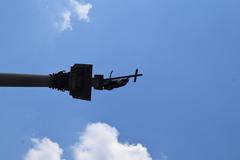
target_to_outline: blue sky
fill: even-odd
[[[59,144],[64,151],[63,158],[72,160],[71,146],[76,143],[80,133],[84,131],[87,124],[91,123],[102,122],[114,127],[120,132],[119,141],[134,144],[140,143],[146,147],[153,160],[210,160],[214,159],[223,160],[227,159],[236,160],[240,158],[239,146],[240,142],[240,70],[239,55],[240,47],[240,18],[240,2],[236,0],[204,0],[200,1],[192,0],[173,0],[167,1],[159,0],[103,1],[89,0],[83,2],[92,4],[92,8],[89,13],[90,23],[83,20],[79,21],[77,15],[71,19],[72,30],[68,29],[60,31],[56,24],[61,22],[61,13],[70,7],[67,0],[52,0],[18,1],[0,1],[0,39],[1,67],[0,72],[10,72],[47,74],[69,69],[74,63],[89,63],[94,64],[94,73],[101,73],[108,75],[112,69],[115,75],[119,75],[133,73],[136,67],[145,75],[136,83],[131,83],[126,87],[110,92],[93,91],[93,101],[89,102],[72,99],[68,94],[47,89],[23,88],[1,88],[0,93],[1,98],[0,107],[0,135],[1,139],[0,148],[1,159],[15,160],[22,159],[32,145],[31,138],[42,138],[47,137]]]

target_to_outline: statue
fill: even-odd
[[[69,91],[70,95],[74,98],[91,101],[91,93],[92,87],[97,90],[113,90],[113,89],[125,86],[129,81],[130,78],[134,78],[135,83],[138,77],[144,75],[138,73],[138,68],[133,76],[131,75],[119,77],[111,77],[112,73],[111,71],[110,77],[105,79],[103,75],[96,74],[92,78],[92,70],[93,66],[90,64],[76,64],[72,66],[70,72],[61,71],[57,73],[55,73],[48,75],[42,75],[22,74],[4,73],[0,73],[0,87],[47,87],[58,90],[63,91]]]

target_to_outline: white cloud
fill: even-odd
[[[79,21],[84,20],[88,22],[89,22],[90,18],[89,20],[89,16],[88,16],[90,11],[92,7],[92,4],[88,3],[84,4],[85,3],[81,3],[75,0],[69,0],[72,7],[73,7],[73,11],[74,11],[78,18]]]
[[[104,123],[94,123],[88,125],[83,133],[80,137],[78,142],[73,146],[72,145],[73,160],[152,160],[146,148],[140,144],[132,145],[125,143],[119,142],[118,137],[119,134],[116,128],[110,126]],[[61,160],[62,155],[63,151],[58,144],[53,142],[47,138],[43,138],[42,140],[36,139],[32,139],[34,146],[27,153],[24,158],[24,160]]]
[[[73,147],[73,150],[74,160],[152,160],[146,148],[144,147],[140,144],[132,145],[125,143],[120,143],[118,140],[118,135],[119,135],[118,131],[114,128],[106,124],[102,123],[94,123],[96,124],[92,124],[88,125],[85,131],[80,138],[79,142]]]
[[[68,30],[72,30],[71,21],[71,12],[70,11],[65,9],[61,15],[61,21],[59,25],[60,25],[59,28],[60,26],[60,31],[64,31],[70,29]]]
[[[33,148],[30,149],[27,153],[24,158],[24,160],[61,160],[61,157],[63,153],[63,151],[59,146],[58,144],[53,142],[49,139],[48,138],[44,138],[40,140],[38,139],[32,139],[32,141],[34,144]]]
[[[78,21],[83,21],[90,22],[89,13],[92,7],[92,4],[88,3],[82,3],[76,0],[68,0],[69,5],[70,7],[65,6],[62,12],[60,18],[60,20],[57,24],[56,22],[56,27],[62,32],[68,30],[72,30],[72,18],[73,20],[76,16]]]

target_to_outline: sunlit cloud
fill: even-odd
[[[149,153],[148,154],[147,148],[140,144],[132,145],[127,143],[123,143],[119,142],[118,137],[119,134],[116,128],[114,128],[106,124],[102,123],[94,123],[96,124],[92,124],[88,125],[85,131],[80,138],[78,143],[73,147],[73,150],[74,160],[152,160]]]
[[[88,125],[85,130],[80,136],[78,141],[71,147],[73,160],[152,160],[152,159],[146,147],[141,144],[131,144],[119,142],[118,138],[119,134],[116,128],[110,126],[104,123],[94,123]],[[32,148],[25,154],[24,160],[63,160],[62,157],[63,151],[57,143],[52,141],[48,138],[44,138],[40,140],[38,139],[32,139],[33,144],[34,144]]]
[[[34,139],[30,140],[32,141],[34,145],[33,146],[26,154],[24,158],[24,160],[61,160],[61,157],[63,153],[63,151],[59,146],[57,143],[53,142],[49,139],[48,138],[44,138],[40,140],[38,139]]]

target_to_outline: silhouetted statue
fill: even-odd
[[[133,76],[131,75],[111,78],[112,71],[109,78],[104,79],[104,75],[95,75],[92,79],[92,64],[76,64],[71,67],[71,72],[66,72],[62,71],[48,75],[42,75],[22,74],[4,73],[0,73],[0,87],[47,87],[58,90],[63,91],[69,91],[71,96],[74,98],[86,100],[91,100],[91,88],[93,87],[97,90],[113,90],[113,89],[125,86],[129,81],[130,78],[134,78],[135,83],[138,77],[143,75],[138,73],[138,68]]]

